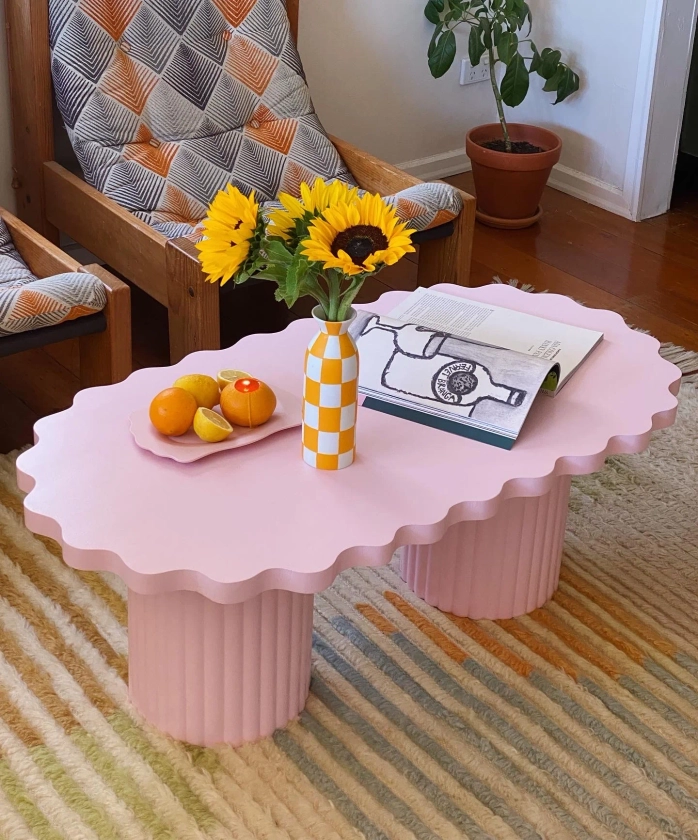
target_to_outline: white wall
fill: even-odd
[[[0,205],[13,211],[15,207],[15,196],[11,186],[12,176],[11,133],[6,43],[4,17],[4,0],[0,0]]]
[[[423,16],[425,0],[301,0],[299,46],[316,108],[328,131],[394,163],[410,162],[438,156],[427,164],[433,171],[445,166],[450,172],[462,170],[465,164],[464,135],[469,128],[496,118],[496,112],[489,84],[459,87],[457,67],[441,80],[433,80],[427,65],[427,49],[433,28]],[[463,56],[467,50],[467,30],[461,39]],[[454,171],[452,158],[454,151],[462,158]],[[441,154],[446,156],[445,162],[438,159]]]
[[[428,160],[411,168],[420,175],[436,177],[461,171],[467,166],[463,151],[463,136],[468,128],[497,117],[488,83],[459,87],[458,60],[467,54],[465,37],[452,71],[440,80],[432,80],[426,64],[426,50],[432,28],[423,17],[423,0],[301,0],[301,52],[318,112],[328,129],[395,163]],[[648,9],[662,0],[530,0],[534,18],[534,39],[540,47],[557,46],[583,77],[583,89],[572,99],[553,108],[551,95],[541,92],[542,83],[533,78],[533,89],[524,105],[509,114],[515,120],[538,123],[561,133],[564,141],[562,164],[552,178],[557,186],[620,213],[630,215],[632,178],[637,176],[633,163],[638,155],[646,92],[644,88],[657,45],[646,42]]]

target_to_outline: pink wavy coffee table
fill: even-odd
[[[557,586],[571,475],[600,470],[608,454],[640,451],[648,445],[652,430],[670,426],[676,414],[679,370],[659,357],[657,340],[629,329],[617,313],[588,309],[558,295],[531,295],[504,285],[470,289],[442,286],[443,291],[605,331],[606,339],[558,397],[538,399],[515,447],[508,452],[367,409],[359,410],[357,462],[338,473],[313,470],[302,462],[298,428],[281,432],[255,445],[217,454],[192,464],[179,464],[138,449],[129,432],[128,417],[181,374],[240,367],[263,379],[285,379],[288,390],[301,394],[304,351],[316,327],[311,320],[297,321],[281,334],[251,336],[227,351],[195,353],[172,368],[140,370],[118,385],[81,391],[70,409],[37,422],[37,444],[17,460],[28,528],[61,542],[69,566],[119,573],[129,587],[130,698],[149,721],[177,738],[204,745],[225,741],[235,744],[269,734],[301,712],[309,690],[313,594],[327,588],[344,568],[386,564],[402,546],[402,575],[417,594],[436,607],[475,618],[513,617],[543,605]],[[369,308],[387,314],[404,293],[391,292]]]

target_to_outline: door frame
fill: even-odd
[[[638,79],[626,178],[629,187],[630,211],[631,219],[640,220],[663,214],[669,209],[673,186],[698,12],[698,0],[647,0],[645,21],[640,57]]]

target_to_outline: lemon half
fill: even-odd
[[[234,369],[225,369],[227,370],[222,370],[218,373],[217,378],[218,385],[221,391],[228,385],[240,378],[246,378],[250,376],[249,374],[243,371]]]
[[[199,407],[194,417],[193,426],[194,431],[200,439],[206,442],[215,443],[220,442],[228,438],[233,431],[233,428],[227,420],[216,412],[207,408]]]

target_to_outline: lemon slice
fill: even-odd
[[[226,370],[222,370],[218,373],[217,378],[218,385],[221,390],[233,382],[240,378],[245,378],[250,376],[249,374],[243,371],[234,369],[228,369]]]
[[[233,427],[229,424],[227,420],[214,411],[203,407],[199,407],[194,417],[193,426],[194,431],[200,439],[206,442],[215,443],[220,442],[228,438],[233,431]]]

